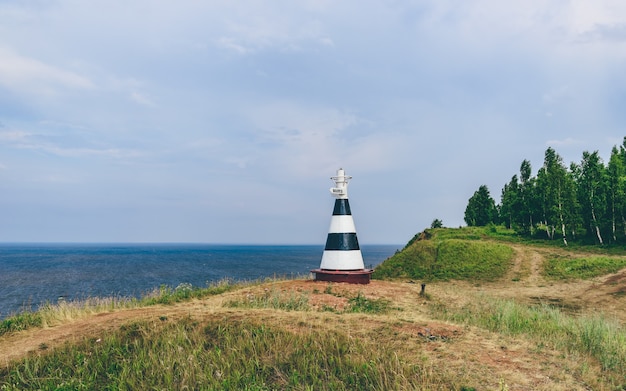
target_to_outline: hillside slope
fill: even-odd
[[[420,285],[409,280],[375,281],[368,285],[332,284],[307,280],[273,281],[241,287],[233,291],[174,304],[105,311],[58,320],[44,328],[33,328],[0,336],[0,385],[3,390],[24,389],[90,388],[240,389],[243,385],[249,389],[355,389],[504,390],[614,390],[626,385],[626,339],[623,325],[626,321],[626,270],[586,279],[554,279],[545,277],[544,264],[564,250],[510,242],[505,245],[511,253],[501,277],[477,281],[467,280],[427,281],[425,296],[420,295]],[[533,318],[555,327],[546,335],[532,330]],[[584,336],[599,335],[599,341],[588,340],[585,348]],[[511,325],[510,318],[531,326]],[[568,253],[570,257],[584,257],[587,253]],[[602,329],[595,334],[587,325]],[[580,337],[583,344],[568,343]]]

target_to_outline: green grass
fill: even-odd
[[[382,298],[376,299],[372,299],[365,297],[360,291],[356,296],[348,300],[348,305],[344,312],[353,313],[381,314],[388,313],[391,309],[389,300]]]
[[[266,289],[260,294],[249,293],[243,297],[232,299],[224,303],[224,307],[236,308],[259,309],[274,309],[288,311],[310,311],[309,296],[309,292],[295,292],[291,291],[287,293],[277,289]],[[361,291],[356,296],[348,298],[348,303],[346,307],[342,312],[328,306],[323,306],[320,310],[325,312],[348,313],[386,314],[392,309],[390,300],[382,298],[374,299],[366,297]],[[332,284],[328,284],[323,293],[339,297],[346,297],[338,293],[334,293],[332,289]]]
[[[579,279],[587,279],[616,272],[625,267],[626,267],[626,258],[620,257],[593,256],[589,257],[572,258],[565,256],[551,256],[544,264],[543,275],[549,278],[558,280]]]
[[[127,308],[134,308],[162,304],[169,304],[216,295],[243,287],[261,283],[263,281],[247,282],[236,282],[227,279],[208,284],[206,287],[194,287],[190,284],[181,284],[175,288],[163,286],[148,293],[139,299],[126,297],[90,298],[84,300],[70,301],[62,301],[56,304],[46,303],[36,311],[24,311],[9,317],[0,322],[0,336],[5,334],[48,325],[92,314]]]
[[[555,307],[546,305],[528,306],[517,303],[511,300],[496,299],[480,295],[473,299],[468,305],[458,308],[437,304],[431,306],[432,315],[441,319],[480,327],[495,332],[510,335],[527,335],[539,346],[548,346],[571,353],[591,356],[599,362],[604,372],[618,384],[626,380],[626,329],[616,320],[608,319],[599,314],[588,316],[576,317],[565,314]]]
[[[338,331],[312,330],[306,326],[294,332],[279,327],[262,324],[249,320],[223,317],[217,320],[200,321],[189,317],[177,322],[146,323],[142,322],[131,323],[99,340],[87,339],[74,345],[67,345],[40,357],[31,357],[0,370],[0,382],[2,391],[31,389],[46,390],[181,390],[185,389],[204,390],[371,390],[428,389],[437,390],[454,389],[453,384],[424,365],[411,364],[398,355],[394,349],[371,339],[359,339]]]
[[[196,298],[201,298],[221,294],[253,283],[238,283],[228,279],[224,279],[217,282],[208,284],[207,287],[195,287],[190,284],[186,283],[179,284],[176,288],[173,288],[163,285],[158,289],[145,296],[140,300],[140,304],[143,305],[170,304],[185,301]]]
[[[38,327],[42,326],[43,322],[43,318],[41,313],[33,312],[23,312],[21,313],[3,320],[0,324],[0,336],[8,333],[13,332],[25,330],[32,327]]]
[[[376,267],[373,278],[378,279],[401,278],[419,279],[427,281],[455,280],[492,281],[502,277],[510,267],[513,255],[513,251],[510,246],[492,241],[484,241],[478,240],[485,236],[485,228],[472,227],[461,229],[431,229],[414,239],[402,250]]]
[[[510,266],[513,255],[513,250],[508,246],[501,244],[486,242],[473,242],[465,240],[452,239],[443,242],[439,245],[436,264],[433,265],[432,277],[436,280],[460,279],[479,280],[494,280],[503,276]]]
[[[477,282],[497,280],[505,275],[511,264],[514,253],[508,243],[527,244],[545,249],[559,248],[560,255],[553,255],[544,265],[544,276],[553,279],[585,279],[616,272],[626,266],[626,259],[623,255],[623,247],[609,246],[602,247],[573,245],[566,247],[560,241],[532,240],[519,236],[512,230],[497,226],[486,227],[466,227],[455,229],[448,228],[428,229],[414,236],[403,249],[376,267],[372,279],[391,279],[398,278],[428,281],[469,280]],[[590,256],[580,257],[581,250]]]
[[[308,294],[300,292],[301,293],[291,292],[287,295],[283,292],[276,289],[266,289],[262,294],[255,294],[251,293],[242,298],[233,299],[225,303],[225,307],[242,308],[268,308],[289,311],[306,311],[310,310]]]

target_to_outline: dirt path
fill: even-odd
[[[538,253],[537,251],[533,250],[529,250],[530,260],[530,274],[528,277],[527,282],[532,285],[536,285],[539,283],[545,281],[541,275],[541,271],[544,260],[543,256]]]
[[[468,284],[458,291],[478,291],[487,293],[491,295],[514,299],[531,304],[537,304],[542,303],[556,306],[569,313],[578,314],[587,314],[600,313],[617,319],[622,323],[626,323],[626,268],[616,273],[587,280],[571,281],[551,281],[543,277],[542,271],[545,260],[545,250],[526,246],[511,245],[515,252],[511,269],[503,279],[499,281],[478,286]],[[463,283],[456,282],[452,284],[458,285]]]
[[[535,285],[545,282],[541,274],[541,270],[544,258],[538,251],[527,246],[511,245],[515,253],[512,266],[504,279],[506,281],[511,281],[520,283],[524,285]]]

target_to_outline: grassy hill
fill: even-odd
[[[474,228],[450,229],[440,228],[427,230],[417,235],[400,251],[377,267],[373,277],[377,279],[402,278],[419,279],[426,281],[440,281],[465,279],[475,281],[494,281],[503,277],[511,265],[514,252],[510,246],[493,241],[484,240],[487,235],[481,234],[484,229]]]
[[[566,248],[557,244],[527,242],[500,228],[429,229],[417,235],[400,251],[378,267],[370,285],[333,284],[306,279],[261,281],[246,283],[223,282],[203,288],[185,286],[174,289],[161,289],[140,300],[99,299],[49,306],[35,313],[23,313],[0,323],[0,390],[90,390],[94,389],[241,390],[409,390],[626,390],[626,255],[617,248]],[[423,296],[418,282],[428,283]]]

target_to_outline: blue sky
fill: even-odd
[[[354,177],[350,185],[350,201],[361,244],[403,244],[437,218],[447,226],[461,226],[468,198],[485,183],[497,202],[503,185],[517,172],[523,159],[530,159],[535,174],[549,145],[567,162],[580,161],[583,151],[599,150],[605,159],[626,134],[626,4],[622,1],[349,1],[279,1],[39,0],[19,1],[1,0],[0,5],[0,242],[25,241],[111,242],[324,243],[332,212],[331,177],[340,166]]]

